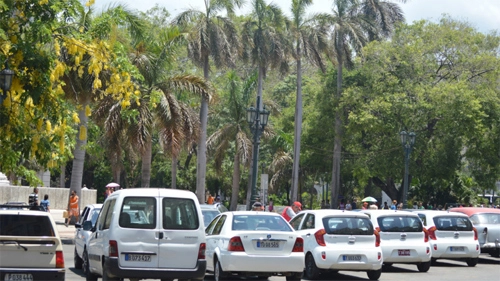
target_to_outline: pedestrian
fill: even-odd
[[[274,210],[273,199],[271,199],[269,200],[269,204],[268,208],[269,212],[273,212]]]
[[[34,192],[29,195],[29,205],[32,206],[37,206],[39,205],[38,196],[39,190],[36,186],[33,191]]]
[[[347,202],[345,206],[345,210],[352,210],[352,205],[351,205],[349,200],[347,200]]]
[[[302,205],[300,202],[296,201],[290,206],[285,207],[281,215],[285,218],[285,220],[289,221],[294,217],[295,217],[298,212],[302,209]]]
[[[82,188],[82,190],[87,190],[88,189],[86,185],[84,184]]]
[[[206,192],[208,193],[207,204],[212,205],[214,202],[214,198],[211,194],[210,192]]]
[[[382,209],[389,209],[389,207],[387,203],[387,201],[385,201],[383,206]]]
[[[345,210],[345,200],[343,199],[342,198],[339,205],[339,209],[341,210]]]
[[[262,203],[257,201],[252,205],[252,211],[264,211],[264,207]]]
[[[355,198],[354,197],[351,205],[352,206],[352,210],[358,209],[357,208],[357,199]]]
[[[364,210],[368,209],[369,205],[368,207],[368,202],[363,202],[362,210],[363,209]]]
[[[68,211],[68,217],[65,225],[68,227],[68,225],[73,217],[75,218],[75,222],[77,222],[79,219],[79,198],[77,195],[75,190],[73,190],[69,199],[67,211]]]
[[[40,206],[41,210],[42,210],[46,212],[50,212],[50,203],[48,199],[49,199],[49,195],[45,193],[44,198],[40,203]]]
[[[114,191],[114,189],[110,187],[107,187],[105,193],[104,199],[106,200],[108,196],[109,197]]]
[[[391,210],[396,210],[397,208],[397,200],[393,200],[392,203],[392,205],[390,207]]]

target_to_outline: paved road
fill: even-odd
[[[441,260],[426,273],[419,273],[415,265],[409,265],[397,264],[390,268],[385,268],[379,281],[446,281],[469,280],[499,280],[500,272],[500,258],[493,258],[486,254],[482,254],[477,267],[467,267],[465,262],[446,260]],[[85,278],[82,271],[74,268],[73,257],[74,245],[63,244],[66,270],[66,281],[80,281]],[[365,272],[352,272],[342,271],[338,273],[326,276],[320,280],[369,280]],[[268,281],[285,281],[285,277],[270,277]],[[205,280],[214,280],[212,275],[206,275]],[[258,280],[250,278],[243,279],[235,279],[237,280]]]

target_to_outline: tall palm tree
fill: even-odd
[[[291,30],[293,35],[295,47],[294,52],[294,56],[296,63],[297,80],[296,91],[295,121],[294,146],[292,178],[291,201],[298,201],[298,195],[300,152],[302,125],[303,108],[302,103],[302,58],[304,57],[309,61],[319,66],[322,71],[325,71],[325,67],[321,53],[327,50],[328,43],[327,40],[327,35],[322,28],[318,28],[313,24],[317,21],[315,17],[306,18],[306,8],[312,4],[312,0],[292,0],[291,13],[292,11]]]
[[[353,53],[361,54],[361,48],[372,39],[382,38],[390,36],[395,24],[400,21],[405,21],[401,10],[398,6],[386,1],[374,0],[333,0],[333,5],[332,14],[324,15],[321,16],[331,28],[332,47],[336,55],[337,71],[337,87],[335,95],[336,102],[339,102],[342,96],[342,73],[343,67],[352,65],[352,61]],[[332,177],[331,186],[332,190],[330,203],[332,208],[337,207],[339,190],[340,190],[340,170],[343,130],[342,123],[344,112],[342,108],[338,107],[335,113],[335,122],[334,126],[335,130],[334,143]]]
[[[230,66],[234,66],[234,59],[238,49],[239,41],[235,27],[229,18],[218,15],[221,11],[225,10],[229,16],[234,15],[235,7],[240,7],[244,4],[244,0],[204,0],[205,6],[205,11],[200,11],[192,9],[187,10],[178,15],[174,20],[178,25],[191,28],[188,46],[188,55],[195,64],[203,68],[204,77],[208,82],[210,69],[210,60],[211,58],[217,67]],[[197,163],[197,176],[196,193],[200,203],[205,202],[206,157],[206,148],[208,113],[208,107],[209,101],[208,96],[203,96],[201,100],[200,111],[200,120],[201,128],[200,137],[198,142]]]

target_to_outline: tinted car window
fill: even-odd
[[[373,226],[368,218],[350,217],[326,217],[322,219],[325,232],[326,230],[327,234],[343,235],[374,235]]]
[[[193,200],[185,198],[169,198],[165,197],[162,201],[162,209],[163,229],[170,229],[193,230],[199,228],[199,222],[197,210],[195,202]]]
[[[388,216],[384,217],[378,217],[377,220],[381,231],[388,232],[422,232],[423,230],[421,219],[417,217],[395,216]]]
[[[292,231],[292,229],[286,222],[282,216],[272,216],[250,215],[252,216],[244,215],[236,215],[233,217],[232,230],[265,230],[288,231]]]
[[[213,235],[217,235],[220,234],[222,228],[227,217],[226,215],[223,215],[217,222],[214,228],[212,233]]]
[[[220,217],[217,217],[213,219],[210,223],[205,229],[206,236],[207,235],[211,235],[212,233],[212,231],[219,218]]]
[[[110,200],[105,202],[103,209],[103,213],[100,217],[99,215],[98,224],[98,229],[100,230],[105,229],[109,229],[110,224],[114,206],[116,200]]]
[[[299,214],[293,218],[290,222],[290,225],[296,230],[298,230],[301,222],[305,215],[306,214]]]
[[[154,229],[156,226],[156,215],[154,210],[156,209],[156,198],[152,197],[125,197],[123,201],[122,207],[119,218],[119,226],[126,228],[149,229]]]
[[[477,214],[470,217],[472,223],[477,224],[500,224],[500,214],[490,214],[485,213],[481,214]]]
[[[45,216],[14,215],[8,214],[2,214],[0,217],[0,235],[5,236],[47,236],[52,237],[56,236],[49,218]]]
[[[473,230],[472,225],[468,218],[456,217],[434,217],[433,220],[437,230],[446,231],[471,231]]]

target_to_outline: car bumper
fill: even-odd
[[[435,259],[442,258],[450,259],[469,258],[475,258],[479,257],[480,253],[479,244],[477,243],[470,243],[466,244],[460,243],[450,244],[448,243],[444,244],[434,243],[430,243],[432,251],[432,258],[437,258]],[[464,251],[453,251],[453,247],[464,247]]]
[[[107,273],[113,277],[124,278],[154,279],[194,279],[201,280],[204,278],[206,269],[206,260],[198,260],[196,267],[191,269],[179,269],[157,268],[120,268],[117,258],[105,258],[104,266]]]
[[[305,266],[304,261],[304,253],[293,253],[288,256],[272,256],[250,255],[240,252],[233,252],[227,255],[223,255],[219,256],[222,269],[227,272],[269,272],[274,273],[297,272],[302,272]]]
[[[432,256],[430,248],[427,244],[424,246],[415,247],[411,248],[401,245],[396,247],[382,247],[383,253],[383,262],[390,263],[415,263],[426,262],[430,261]],[[400,255],[400,250],[409,250],[411,254],[406,256]]]
[[[34,280],[65,280],[65,269],[58,268],[56,269],[38,269],[16,268],[0,268],[0,280],[9,280],[9,277],[6,275],[12,276],[12,274],[31,274]]]
[[[314,258],[317,267],[321,269],[340,270],[368,271],[373,270],[379,270],[382,266],[382,251],[380,248],[376,248],[376,250],[364,249],[366,250],[349,250],[348,252],[344,252],[332,250],[328,250],[324,247],[317,247],[311,252]],[[361,256],[361,260],[357,261],[348,261],[343,257],[347,255],[351,256],[356,255]],[[325,259],[322,258],[324,252]],[[381,259],[378,258],[380,252]]]

